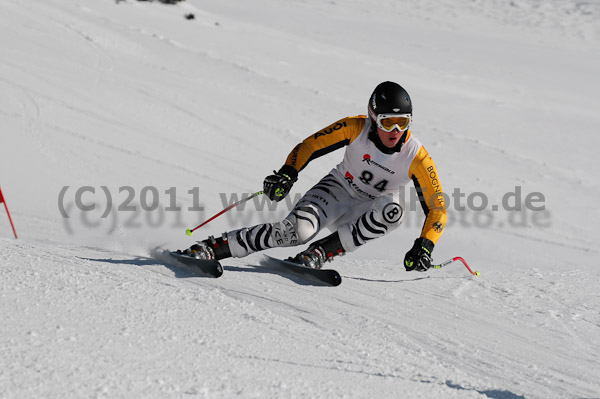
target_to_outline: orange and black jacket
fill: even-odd
[[[296,146],[288,156],[284,166],[279,170],[296,180],[299,172],[307,166],[310,161],[340,148],[351,145],[362,134],[368,134],[368,139],[372,141],[378,150],[388,154],[397,152],[399,156],[406,157],[402,161],[406,166],[402,172],[408,175],[407,181],[412,180],[416,188],[419,199],[426,217],[420,236],[429,239],[435,244],[441,236],[447,220],[446,207],[442,189],[437,170],[432,158],[418,140],[411,138],[411,132],[407,130],[397,146],[392,149],[385,147],[378,138],[375,127],[371,125],[366,116],[361,115],[353,117],[347,117],[315,133]]]

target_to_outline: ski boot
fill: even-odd
[[[212,260],[219,260],[230,257],[232,256],[230,251],[226,233],[225,233],[220,237],[215,239],[214,236],[209,236],[207,240],[200,241],[183,251],[177,251],[181,253],[197,259]]]
[[[299,253],[293,258],[288,258],[287,260],[310,268],[321,269],[326,262],[331,262],[335,256],[339,255],[341,256],[345,254],[345,252],[341,244],[338,233],[336,232],[329,236],[317,241],[310,245],[308,249]]]

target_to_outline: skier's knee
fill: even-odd
[[[319,223],[318,219],[309,218],[304,216],[291,214],[290,216],[283,221],[289,225],[288,229],[294,232],[296,240],[296,245],[301,245],[306,243],[310,241],[316,235],[319,230]]]
[[[390,229],[395,229],[404,221],[405,215],[404,207],[400,204],[396,202],[390,202],[385,204],[382,209],[378,219],[386,225]]]
[[[350,252],[365,244],[371,240],[381,237],[389,233],[400,225],[404,218],[404,209],[398,202],[387,202],[380,207],[376,207],[363,215],[353,222],[345,224],[339,227],[338,231],[341,242],[345,250]]]
[[[298,224],[297,237],[297,245],[300,245],[308,243],[316,234],[315,230],[311,226],[307,226],[306,223],[302,222]]]

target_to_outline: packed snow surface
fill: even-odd
[[[600,394],[600,274],[598,267],[600,177],[596,163],[600,123],[600,1],[382,0],[376,3],[365,0],[187,0],[174,5],[128,0],[2,0],[0,8],[0,186],[20,238],[14,239],[3,203],[0,207],[0,398],[494,398],[599,398]],[[261,190],[264,177],[281,166],[290,150],[304,138],[344,116],[365,114],[369,94],[380,81],[396,80],[410,92],[414,106],[413,134],[423,142],[435,161],[449,204],[449,224],[433,252],[435,263],[460,255],[482,276],[474,277],[459,263],[425,273],[405,273],[401,260],[419,234],[424,215],[410,188],[405,192],[409,214],[402,228],[328,265],[341,273],[344,282],[337,288],[318,285],[264,261],[263,254],[223,261],[226,273],[219,279],[200,276],[167,257],[164,250],[184,248],[212,234],[285,217],[294,201],[342,159],[342,150],[317,159],[304,170],[287,200],[276,205],[261,197],[221,216],[189,237],[183,233],[245,195]],[[304,248],[270,249],[269,255],[287,257]]]

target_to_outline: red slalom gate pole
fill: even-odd
[[[4,197],[2,191],[0,187],[0,203],[3,203],[7,213],[14,235],[16,239],[18,238],[12,219],[9,211]]]
[[[205,225],[219,216],[240,204],[245,202],[257,196],[261,195],[265,192],[264,191],[260,191],[253,194],[248,197],[241,200],[229,206],[196,227],[192,229],[187,229],[186,232],[187,235],[190,236],[192,235],[194,231]]]
[[[478,277],[480,276],[480,272],[478,271],[473,271],[462,257],[455,257],[446,261],[445,261],[438,265],[432,265],[431,268],[435,269],[439,269],[448,265],[456,261],[459,261],[463,263],[463,264],[471,274]]]

